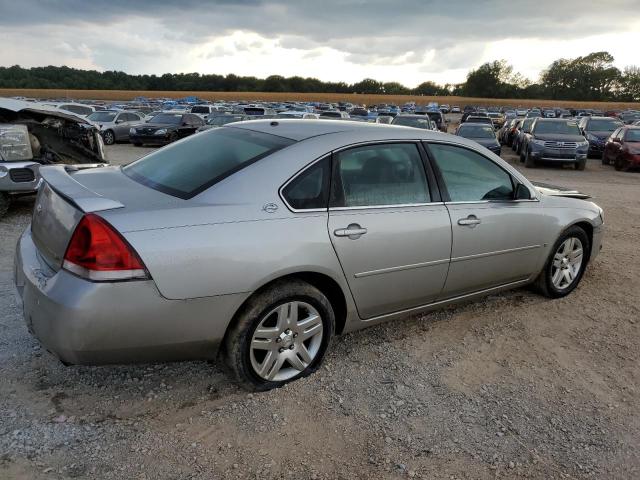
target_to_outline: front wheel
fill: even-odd
[[[536,286],[543,295],[552,298],[558,298],[566,296],[577,287],[583,275],[587,262],[590,250],[590,242],[586,233],[581,227],[573,226],[566,230],[555,243],[543,270],[536,281]]]
[[[115,135],[113,131],[112,130],[108,130],[103,133],[103,138],[105,145],[113,145],[115,142]]]
[[[584,158],[579,160],[574,164],[574,168],[577,170],[581,171],[585,170],[587,160],[588,159]]]
[[[263,391],[279,387],[289,382],[313,373],[320,365],[334,332],[335,318],[332,306],[324,294],[306,282],[296,280],[279,282],[253,296],[243,308],[225,338],[224,349],[227,363],[240,384],[246,389]]]

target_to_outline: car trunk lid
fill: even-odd
[[[60,268],[68,243],[75,228],[82,217],[86,213],[124,207],[120,202],[104,197],[90,190],[75,180],[64,166],[42,166],[40,172],[43,183],[38,193],[33,214],[31,227],[33,240],[44,259],[50,266],[56,270]]]
[[[43,183],[37,195],[31,226],[33,240],[43,258],[55,271],[61,267],[68,243],[76,227],[85,213],[97,213],[104,215],[108,212],[165,206],[177,202],[172,197],[139,185],[122,173],[119,167],[88,168],[84,166],[41,166],[40,173]]]

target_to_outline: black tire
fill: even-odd
[[[585,170],[586,166],[587,160],[586,158],[583,158],[574,163],[574,168],[577,170],[581,171]]]
[[[111,130],[106,130],[103,134],[103,138],[105,145],[111,145],[115,144],[115,133]]]
[[[535,159],[533,159],[530,155],[528,148],[525,153],[524,163],[526,168],[535,168],[536,164]]]
[[[141,143],[137,142],[133,142],[133,145],[136,147],[141,147],[144,145]]]
[[[616,158],[614,161],[614,167],[616,171],[621,171],[625,169],[625,166],[620,158],[621,157],[616,157]]]
[[[287,383],[309,375],[318,369],[330,344],[335,328],[335,317],[332,305],[323,293],[312,285],[300,280],[278,281],[266,289],[253,295],[242,308],[236,316],[225,337],[223,348],[223,353],[226,362],[238,383],[245,389],[255,391],[264,391],[280,387]],[[271,381],[263,379],[255,372],[250,359],[250,343],[254,333],[264,316],[276,307],[293,300],[299,300],[308,303],[316,309],[320,315],[323,325],[323,333],[320,348],[315,357],[308,367],[298,374],[284,381]]]
[[[179,139],[177,133],[174,132],[170,134],[169,139],[169,143],[172,143],[178,140]]]
[[[589,238],[585,231],[581,228],[577,226],[572,226],[563,232],[553,246],[549,256],[542,271],[537,278],[534,284],[535,289],[541,294],[549,298],[560,298],[565,296],[572,292],[579,284],[586,268],[591,249]],[[579,239],[583,247],[583,260],[579,271],[571,284],[567,287],[563,289],[556,288],[552,281],[553,259],[555,254],[565,240],[571,237],[575,237]]]
[[[606,154],[606,152],[603,152],[602,159],[602,164],[605,165],[609,165],[610,163],[610,161]]]
[[[10,203],[10,199],[8,195],[2,192],[0,192],[0,219],[2,219],[7,213],[9,209]]]

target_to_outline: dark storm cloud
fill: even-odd
[[[611,32],[613,25],[618,32],[629,28],[638,11],[638,0],[614,0],[601,7],[591,8],[582,0],[549,1],[479,0],[444,1],[440,0],[302,0],[296,1],[264,0],[170,0],[115,0],[103,1],[73,0],[0,0],[0,28],[36,29],[46,39],[47,29],[64,27],[85,28],[92,31],[91,48],[97,48],[97,37],[111,35],[110,26],[126,20],[138,22],[142,37],[154,36],[149,25],[160,25],[164,29],[155,40],[172,44],[195,45],[239,30],[256,33],[265,38],[277,39],[282,47],[311,51],[320,47],[329,47],[346,53],[348,62],[359,64],[395,63],[399,59],[406,63],[420,63],[430,51],[433,65],[440,69],[467,67],[486,42],[514,38],[537,38],[565,40]]]

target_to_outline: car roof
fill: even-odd
[[[389,138],[407,139],[412,138],[420,138],[429,139],[439,137],[435,135],[428,135],[426,130],[394,125],[379,124],[340,120],[284,119],[252,120],[234,123],[232,128],[241,128],[279,136],[299,141],[318,136],[339,133],[351,133],[359,137],[366,137],[370,134],[371,138],[379,138],[383,132],[388,132]]]

